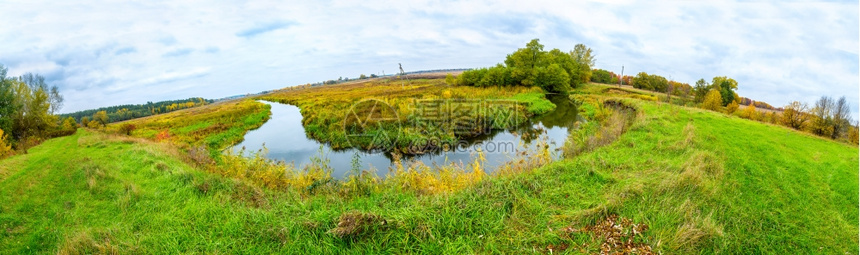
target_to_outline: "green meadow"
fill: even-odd
[[[230,142],[265,119],[266,109],[243,102],[254,115],[253,119],[198,110],[213,117],[185,113],[190,122],[183,122],[181,111],[167,116],[188,128],[134,122],[145,131],[136,138],[93,129],[78,129],[74,135],[50,139],[24,153],[0,160],[0,254],[50,253],[71,254],[114,253],[293,253],[316,254],[371,253],[502,253],[507,254],[542,253],[590,254],[608,252],[684,254],[693,253],[798,253],[857,254],[858,246],[858,147],[791,129],[714,112],[648,100],[648,96],[610,94],[607,86],[590,84],[571,97],[583,101],[583,114],[594,120],[590,126],[572,134],[565,149],[575,152],[558,161],[485,176],[449,192],[427,193],[403,187],[403,182],[363,178],[328,183],[316,189],[279,188],[221,173],[188,157],[186,149],[196,142],[223,145],[214,135],[223,134]],[[220,127],[195,136],[194,131],[218,125],[218,118],[245,120],[244,124]],[[188,134],[157,142],[155,138],[160,129],[183,130]],[[604,109],[608,100],[633,110],[624,119],[612,118],[626,113]],[[543,102],[528,94],[519,94],[517,100]],[[551,106],[534,103],[529,111],[539,112]],[[356,183],[367,187],[353,193]]]

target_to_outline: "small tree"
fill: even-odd
[[[4,133],[2,129],[0,129],[0,159],[5,158],[5,157],[13,154],[15,152],[11,149],[11,145],[7,143],[7,137]]]
[[[364,74],[361,74],[359,78],[360,79],[365,79],[368,77]]]
[[[809,119],[808,108],[807,104],[795,101],[784,107],[784,112],[783,110],[781,121],[783,125],[796,129],[800,130]]]
[[[69,117],[65,119],[62,125],[62,129],[67,130],[74,130],[77,128],[77,124],[74,119],[73,117]]]
[[[704,102],[705,95],[709,92],[708,88],[711,86],[703,79],[699,79],[696,83],[692,90],[692,91],[694,95],[694,102],[696,103],[700,103]]]
[[[733,101],[727,105],[726,108],[726,113],[730,115],[734,113],[739,107],[737,101]]]
[[[119,130],[120,133],[123,133],[130,136],[135,129],[136,131],[136,126],[132,124],[128,123],[123,123],[125,124],[120,125]]]
[[[81,118],[81,126],[84,127],[88,127],[89,121],[90,123],[90,118],[87,116],[85,116]]]
[[[87,127],[92,129],[96,129],[99,128],[99,124],[100,125],[98,121],[92,120],[94,121],[89,121]]]
[[[722,105],[726,106],[736,99],[738,97],[733,90],[737,90],[738,84],[734,79],[723,76],[713,77],[711,85],[715,88],[720,90],[722,101]]]
[[[851,127],[849,119],[850,107],[844,96],[843,96],[835,102],[833,106],[832,113],[834,127],[832,135],[833,140],[838,138],[847,131],[846,129]]]
[[[100,111],[96,113],[95,113],[93,117],[93,121],[97,122],[97,123],[102,125],[102,127],[106,127],[106,123],[107,125],[109,122],[108,116],[106,112],[107,111]]]
[[[756,120],[758,119],[756,115],[756,108],[753,103],[748,104],[742,113],[742,117],[754,120]]]
[[[714,111],[719,111],[721,106],[722,100],[719,90],[715,89],[711,89],[706,95],[702,106],[705,110],[706,109]]]

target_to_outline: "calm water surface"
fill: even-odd
[[[293,163],[299,168],[310,163],[312,157],[321,157],[329,160],[329,164],[334,170],[332,177],[343,178],[352,168],[352,161],[355,154],[359,153],[362,169],[376,169],[378,175],[384,176],[393,165],[390,154],[380,152],[368,152],[357,149],[333,150],[327,145],[306,136],[303,126],[301,114],[297,106],[261,101],[271,106],[272,117],[261,127],[246,134],[243,142],[235,146],[234,151],[244,147],[248,152],[261,150],[264,146],[268,151],[267,158]],[[452,162],[467,164],[475,160],[475,148],[480,148],[484,153],[486,161],[484,165],[485,171],[490,172],[514,157],[517,151],[533,149],[542,141],[547,141],[556,158],[560,155],[559,147],[563,146],[570,130],[577,126],[577,122],[582,120],[574,103],[565,96],[550,96],[550,100],[558,106],[554,111],[538,117],[514,130],[498,130],[482,136],[463,141],[460,145],[466,145],[454,150],[407,157],[403,161],[416,160],[428,165],[440,165]]]

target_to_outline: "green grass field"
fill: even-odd
[[[0,253],[304,253],[319,254],[368,253],[598,253],[614,242],[605,239],[607,219],[624,229],[620,239],[630,238],[632,247],[666,253],[840,253],[858,254],[858,148],[781,127],[702,110],[624,97],[621,101],[638,110],[632,125],[612,143],[536,169],[487,178],[473,186],[450,193],[423,195],[384,185],[367,195],[346,194],[333,189],[310,194],[293,190],[271,190],[196,169],[183,162],[181,153],[167,144],[79,130],[75,135],[53,139],[31,149],[30,153],[0,160]],[[600,88],[584,89],[599,94]]]

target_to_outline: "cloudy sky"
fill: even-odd
[[[794,99],[811,103],[822,95],[848,98],[857,119],[858,85],[858,2],[797,2],[649,1],[645,2],[613,1],[582,2],[578,1],[256,1],[108,1],[28,1],[6,0],[0,2],[0,61],[14,76],[29,72],[45,75],[52,85],[58,85],[67,99],[62,113],[104,106],[193,97],[216,98],[363,74],[395,72],[400,62],[406,71],[490,66],[503,61],[505,56],[536,37],[548,48],[571,49],[579,42],[594,49],[599,68],[631,74],[642,71],[693,84],[699,77],[730,76],[739,82],[738,94],[781,107]]]

